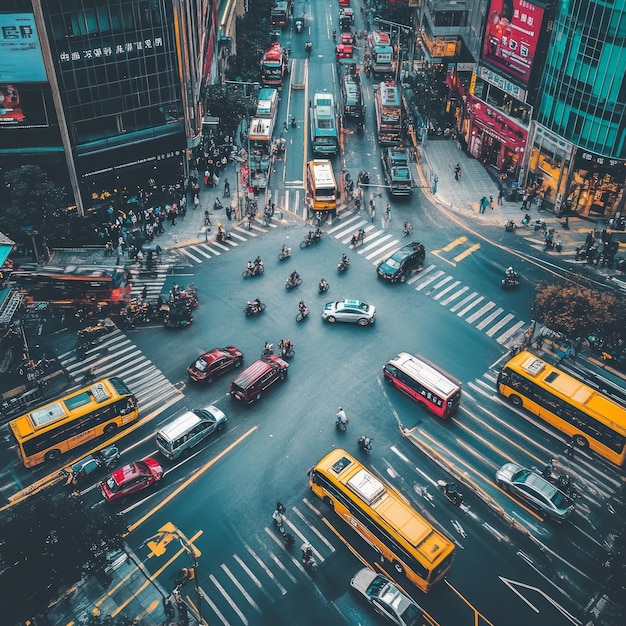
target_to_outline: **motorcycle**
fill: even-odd
[[[366,452],[370,452],[372,449],[372,438],[371,438],[364,435],[359,438],[357,442],[360,449]]]
[[[61,470],[61,475],[67,478],[66,485],[74,485],[78,484],[84,480],[86,476],[100,469],[110,470],[117,462],[120,456],[120,451],[115,445],[111,445],[93,453],[75,463],[68,468]]]
[[[336,429],[341,432],[346,432],[347,426],[349,424],[349,420],[345,413],[341,409],[336,416]]]
[[[270,343],[266,343],[261,355],[262,359],[264,357],[270,356],[274,354],[273,346],[274,345]]]
[[[365,230],[361,228],[362,229],[359,229],[358,233],[352,236],[351,244],[353,248],[355,248],[359,246],[364,244],[365,234]]]
[[[298,34],[302,32],[304,25],[303,19],[302,18],[298,18],[295,22],[295,27],[296,31]],[[306,50],[306,45],[305,48]]]
[[[312,52],[312,43],[310,42],[306,42],[305,47],[305,51],[308,57],[309,55],[309,58]]]
[[[285,287],[286,289],[290,289],[298,286],[302,283],[302,279],[299,277],[292,279],[291,276],[286,279]]]
[[[337,266],[337,270],[340,274],[341,273],[348,269],[350,265],[350,263],[349,258],[346,257],[341,259]]]
[[[19,375],[27,378],[27,380],[32,381],[44,375],[49,371],[53,369],[57,362],[56,358],[43,358],[36,362],[31,359],[25,359],[19,367],[18,370]]]
[[[508,232],[514,232],[517,228],[517,226],[514,220],[508,220],[505,224],[505,231]]]
[[[458,489],[457,485],[455,483],[451,483],[441,480],[437,480],[437,486],[443,493],[454,505],[459,506],[463,504],[463,495]]]
[[[77,332],[75,347],[76,352],[82,355],[86,353],[88,349],[100,343],[105,335],[113,331],[116,327],[114,323],[110,320],[99,321],[96,325],[87,327]]]
[[[301,546],[302,558],[302,563],[305,569],[310,573],[315,573],[318,571],[319,567],[313,553],[312,545],[306,540]]]
[[[516,276],[515,278],[511,277],[506,277],[501,281],[501,285],[503,289],[510,289],[517,288],[519,285],[519,280]]]
[[[223,243],[224,243],[228,240],[232,239],[231,233],[223,229],[219,229],[216,235],[216,242]]]
[[[291,248],[286,248],[282,249],[278,256],[278,260],[281,261],[286,259],[290,257],[291,255]]]
[[[296,317],[296,322],[300,322],[307,318],[309,314],[309,310],[306,306],[303,310],[299,310],[299,311]]]
[[[554,485],[561,491],[572,498],[577,499],[581,498],[580,493],[575,488],[570,475],[565,473],[559,473],[552,470],[547,470],[541,471],[534,466],[533,469],[536,473],[540,473],[544,478]]]
[[[280,339],[278,346],[282,358],[292,358],[295,354],[295,350],[292,344],[286,346],[284,341]]]
[[[292,129],[297,127],[297,122],[295,116],[291,115],[290,121]]]
[[[303,248],[316,244],[320,241],[323,236],[323,231],[319,228],[317,228],[316,231],[311,231],[305,236],[304,240],[300,243],[300,247]]]
[[[258,301],[259,302],[247,302],[246,306],[244,310],[245,315],[248,316],[256,315],[262,312],[266,309],[266,305],[262,302]]]
[[[252,269],[246,268],[246,270],[242,273],[242,277],[245,278],[249,276],[259,276],[263,274],[264,272],[264,265],[262,264],[257,264],[259,265],[255,265]]]
[[[401,235],[403,238],[409,235],[411,235],[412,231],[412,226],[410,222],[406,222],[403,229],[401,233]]]
[[[223,209],[223,206],[219,198],[216,198],[215,202],[214,203],[213,210],[215,211]]]
[[[323,279],[322,279],[319,284],[318,287],[319,294],[327,292],[329,288],[329,283]]]
[[[363,170],[359,172],[358,177],[358,183],[366,185],[369,184],[370,180],[370,173],[366,171]]]

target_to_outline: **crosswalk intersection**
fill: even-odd
[[[458,280],[452,275],[432,264],[424,267],[422,271],[407,279],[406,284],[411,285],[416,292],[420,292],[430,297],[468,323],[506,347],[510,347],[519,342],[519,337],[528,323],[489,300]],[[375,226],[359,215],[354,215],[327,229],[328,234],[345,245],[351,245],[352,236],[362,227],[365,231],[365,242],[353,251],[376,265],[381,257],[391,254],[403,245],[402,241],[393,235]]]

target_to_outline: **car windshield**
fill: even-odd
[[[109,490],[114,493],[118,490],[119,486],[113,477],[114,476],[108,476],[110,477],[106,480],[106,484]]]
[[[400,262],[394,258],[392,257],[386,261],[386,265],[394,269],[398,269],[400,266]]]
[[[414,604],[410,602],[407,602],[406,606],[401,614],[402,619],[404,623],[408,626],[418,626],[423,623],[422,620],[423,614],[421,610]]]
[[[374,597],[381,597],[381,591],[388,583],[387,579],[381,576],[377,576],[370,584],[367,589],[367,595]]]
[[[519,470],[513,475],[512,480],[514,482],[519,482],[523,483],[526,482],[528,477],[531,473],[531,471],[527,469],[523,468]]]
[[[557,490],[552,497],[551,500],[554,506],[558,509],[562,510],[566,509],[572,505],[572,500],[567,496],[563,493],[561,491]]]
[[[200,358],[195,362],[194,368],[199,371],[201,372],[205,371],[207,367],[207,363],[204,359]]]

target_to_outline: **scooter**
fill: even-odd
[[[320,294],[323,293],[327,292],[329,288],[329,286],[328,282],[323,279],[322,279],[318,285],[318,290]]]
[[[260,302],[258,303],[252,302],[248,302],[244,310],[245,315],[248,316],[256,315],[264,311],[266,307],[265,303]]]
[[[295,350],[292,344],[289,348],[285,347],[283,340],[281,340],[278,345],[279,351],[280,349],[280,354],[282,358],[292,358],[295,354]]]
[[[314,556],[313,551],[311,544],[307,540],[301,545],[302,559],[302,563],[305,569],[311,573],[316,573],[319,568],[318,564]]]
[[[372,449],[372,443],[373,439],[364,435],[359,438],[357,442],[360,449],[366,452],[370,452]]]
[[[516,223],[512,220],[508,220],[505,224],[505,231],[508,232],[514,232],[517,228],[517,227]]]
[[[400,236],[404,237],[403,238],[409,235],[411,235],[412,231],[412,226],[410,222],[406,222]]]
[[[304,310],[298,312],[297,316],[296,317],[296,322],[300,322],[307,318],[309,314],[309,310],[308,307],[305,307]]]
[[[347,258],[342,258],[337,266],[337,270],[340,274],[341,273],[348,269],[350,265],[350,263],[349,258],[345,257]]]
[[[458,489],[457,485],[455,483],[451,483],[441,480],[437,480],[437,486],[444,494],[454,505],[459,506],[463,503],[463,495]]]
[[[274,345],[270,343],[266,343],[261,355],[261,357],[266,357],[274,354],[273,346]]]
[[[286,248],[280,252],[278,256],[278,260],[282,261],[290,257],[291,255],[291,248]]]
[[[286,280],[285,287],[286,289],[290,289],[298,286],[302,283],[302,279],[299,277],[294,280],[292,280],[290,276]]]
[[[501,282],[501,285],[503,289],[513,289],[518,287],[519,285],[519,280],[517,277],[513,278],[509,277],[505,277]]]

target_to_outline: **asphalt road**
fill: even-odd
[[[128,541],[163,587],[170,590],[176,571],[188,562],[186,551],[174,543],[163,556],[150,558],[145,541],[170,521],[200,550],[198,580],[203,615],[210,624],[347,624],[378,623],[369,609],[349,592],[349,579],[363,563],[376,563],[376,555],[308,489],[306,470],[331,449],[340,446],[359,456],[356,440],[363,433],[375,439],[372,453],[361,457],[368,466],[400,489],[415,507],[443,528],[457,542],[457,558],[445,582],[427,596],[398,579],[437,624],[582,624],[586,610],[603,587],[606,550],[621,511],[612,499],[622,475],[596,458],[579,455],[567,464],[583,494],[572,520],[562,526],[546,523],[494,485],[494,471],[507,460],[539,466],[564,448],[563,439],[505,403],[495,392],[496,371],[516,330],[528,327],[535,284],[558,271],[510,249],[501,229],[478,233],[425,202],[418,192],[408,203],[392,202],[392,222],[384,232],[380,220],[386,196],[382,187],[377,220],[369,228],[364,249],[349,250],[349,239],[362,220],[349,214],[330,226],[320,244],[301,251],[298,244],[310,227],[296,215],[286,214],[264,233],[256,232],[223,253],[190,264],[189,271],[168,280],[197,283],[200,304],[191,327],[175,331],[156,326],[113,335],[93,356],[102,373],[127,376],[141,393],[143,425],[121,441],[124,462],[156,453],[154,431],[184,406],[218,405],[228,416],[228,427],[182,463],[168,464],[163,486],[118,505],[134,526]],[[235,345],[244,352],[246,366],[259,357],[264,344],[290,336],[297,350],[286,377],[253,406],[243,406],[229,397],[230,374],[207,386],[190,384],[185,369],[199,354],[213,347]],[[445,423],[382,384],[381,367],[401,350],[424,355],[463,382],[462,409]],[[314,47],[307,92],[283,93],[281,120],[292,111],[299,121],[297,130],[290,129],[287,157],[275,172],[276,198],[287,189],[295,193],[306,157],[305,106],[311,92],[334,88],[331,27],[320,20],[311,35]],[[402,285],[389,285],[377,280],[374,262],[402,245],[399,233],[406,218],[414,222],[413,240],[422,241],[428,250],[424,270]],[[367,133],[346,135],[343,155],[335,157],[335,169],[368,170],[382,183],[373,120],[373,104],[369,102]],[[323,323],[320,314],[324,302],[349,297],[377,305],[377,322],[371,327]],[[3,491],[8,493],[51,471],[47,466],[28,473],[18,467],[10,450],[2,449]],[[448,468],[464,479],[465,506],[456,508],[435,488],[437,479],[449,479]],[[277,499],[287,506],[288,529],[297,537],[294,549],[287,553],[270,518]],[[90,364],[74,360],[70,334],[57,338],[64,365],[77,381]],[[313,577],[298,563],[299,545],[306,537],[314,545],[321,568]],[[523,280],[519,290],[506,292],[499,287],[504,268],[514,263]],[[247,261],[259,255],[266,261],[263,277],[241,279]],[[246,301],[257,296],[268,305],[263,315],[247,319],[241,312]],[[345,435],[335,432],[334,417],[340,404],[352,420]],[[287,292],[283,283],[292,269],[298,269],[304,284]],[[352,259],[350,270],[338,276],[335,265],[343,251]],[[311,309],[310,318],[296,324],[297,304],[302,298]],[[276,257],[283,243],[293,247],[293,258],[280,263]],[[85,495],[95,507],[104,507],[95,484]],[[319,296],[316,285],[322,275],[331,283],[329,293]],[[189,583],[183,591],[196,604],[198,594]],[[511,529],[502,511],[518,523]],[[300,50],[292,43],[293,56],[305,56]]]

